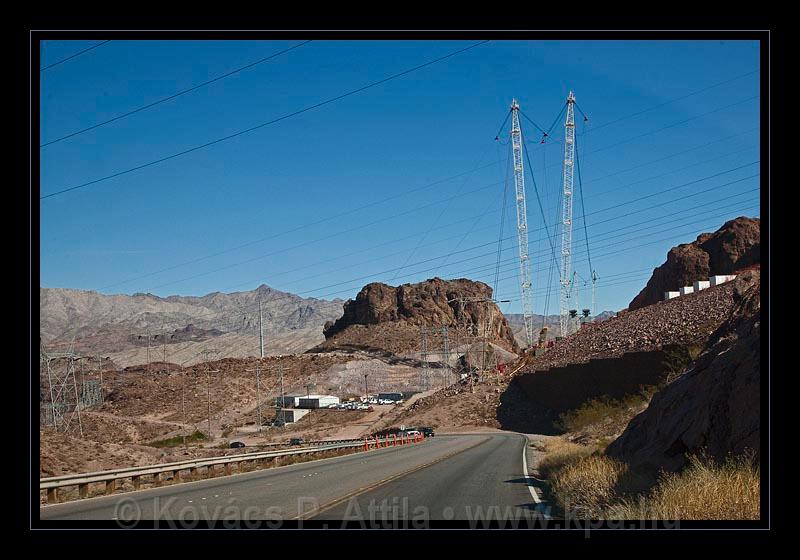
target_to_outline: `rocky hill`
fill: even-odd
[[[622,435],[608,447],[607,454],[625,462],[638,471],[676,470],[687,464],[686,454],[704,451],[717,459],[723,459],[727,453],[738,454],[749,450],[757,454],[760,449],[760,276],[759,270],[750,270],[740,275],[732,284],[732,296],[736,303],[725,322],[717,329],[692,368],[655,395],[646,410],[632,420]]]
[[[255,355],[258,351],[258,301],[262,301],[266,351],[272,353],[301,352],[323,341],[322,328],[325,322],[338,318],[342,314],[341,300],[329,301],[303,298],[262,285],[255,290],[225,294],[217,292],[200,297],[190,296],[171,296],[163,298],[150,294],[120,295],[105,295],[97,292],[56,288],[40,288],[40,324],[42,340],[49,348],[64,347],[74,338],[76,350],[111,356],[117,364],[124,366],[147,361],[148,331],[151,345],[158,348],[157,356],[162,357],[162,349],[167,353],[167,361],[191,360],[209,340],[224,342],[229,356]]]
[[[739,217],[727,222],[715,232],[702,234],[692,243],[678,245],[669,251],[666,262],[654,270],[653,275],[645,287],[630,303],[628,309],[637,309],[661,301],[665,291],[678,289],[683,286],[691,285],[696,280],[706,279],[712,275],[730,274],[747,267],[760,263],[760,222],[758,218]]]
[[[396,287],[381,283],[371,283],[362,288],[355,299],[345,302],[342,317],[325,325],[324,333],[326,340],[319,348],[325,350],[335,349],[340,346],[361,346],[385,349],[395,353],[416,352],[420,345],[420,328],[424,326],[435,328],[447,326],[450,343],[455,345],[458,340],[465,341],[468,337],[483,336],[484,325],[488,325],[487,333],[490,341],[511,352],[518,353],[519,348],[509,324],[495,303],[484,301],[492,298],[492,289],[484,283],[463,279],[446,281],[439,278],[434,278],[417,284],[406,284]],[[430,335],[429,345],[439,346],[442,338],[440,330]],[[463,309],[458,299],[464,297]]]

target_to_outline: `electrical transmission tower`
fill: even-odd
[[[43,346],[41,350],[41,364],[45,367],[48,386],[49,402],[44,415],[44,423],[51,426],[58,432],[68,433],[77,429],[81,437],[83,436],[81,417],[80,413],[81,405],[77,381],[75,375],[75,356],[71,345],[69,351],[62,353],[46,353]]]
[[[526,203],[524,181],[524,172],[522,154],[522,140],[519,122],[519,106],[515,98],[511,106],[512,120],[511,139],[512,145],[516,194],[517,221],[518,231],[518,244],[520,260],[520,278],[522,307],[527,346],[531,347],[533,343],[533,290],[531,278],[531,269],[528,251],[528,235]]]
[[[572,231],[572,196],[573,190],[575,129],[574,112],[575,98],[574,93],[570,90],[567,101],[565,128],[563,179],[561,252],[562,256],[560,282],[560,333],[563,338],[569,335],[569,305],[571,282],[572,278],[571,269]]]
[[[443,379],[443,386],[446,386],[450,384],[450,372],[449,351],[448,328],[447,326],[442,326],[441,329],[443,341],[443,361],[445,365],[445,370],[442,375]]]
[[[420,351],[420,358],[423,363],[423,368],[421,378],[421,385],[423,390],[427,390],[430,389],[429,377],[430,377],[428,365],[428,349],[427,344],[428,340],[427,336],[428,334],[426,326],[422,326],[420,333],[421,338]]]

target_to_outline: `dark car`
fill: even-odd
[[[289,444],[293,446],[296,445],[301,445],[305,443],[304,439],[302,438],[291,438]]]
[[[235,441],[231,443],[230,444],[230,448],[244,448],[246,444],[240,441]]]
[[[435,435],[433,428],[429,427],[422,427],[418,430],[426,437],[434,437]]]

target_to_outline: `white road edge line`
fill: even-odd
[[[527,455],[527,448],[530,443],[526,435],[525,438],[525,443],[522,449],[522,453],[523,473],[527,483],[527,486],[535,503],[539,505],[542,501],[538,496],[535,489],[533,485],[532,478],[529,474],[528,471],[526,453]]]

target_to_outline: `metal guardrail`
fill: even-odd
[[[281,457],[287,456],[316,453],[331,450],[361,447],[366,450],[416,443],[423,440],[423,436],[409,438],[397,437],[339,440],[311,442],[310,446],[291,449],[230,455],[136,467],[130,467],[87,473],[57,476],[40,479],[40,490],[47,491],[47,503],[55,503],[59,501],[59,488],[78,486],[79,498],[88,497],[89,484],[105,482],[105,495],[112,494],[116,489],[116,482],[120,480],[131,479],[135,491],[140,489],[142,476],[151,476],[155,486],[160,486],[162,474],[171,473],[173,481],[181,481],[180,471],[189,470],[191,474],[196,474],[198,469],[205,468],[208,475],[212,475],[214,467],[222,464],[226,476],[232,474],[230,466],[250,461],[258,462],[262,460],[271,459],[278,465]]]

